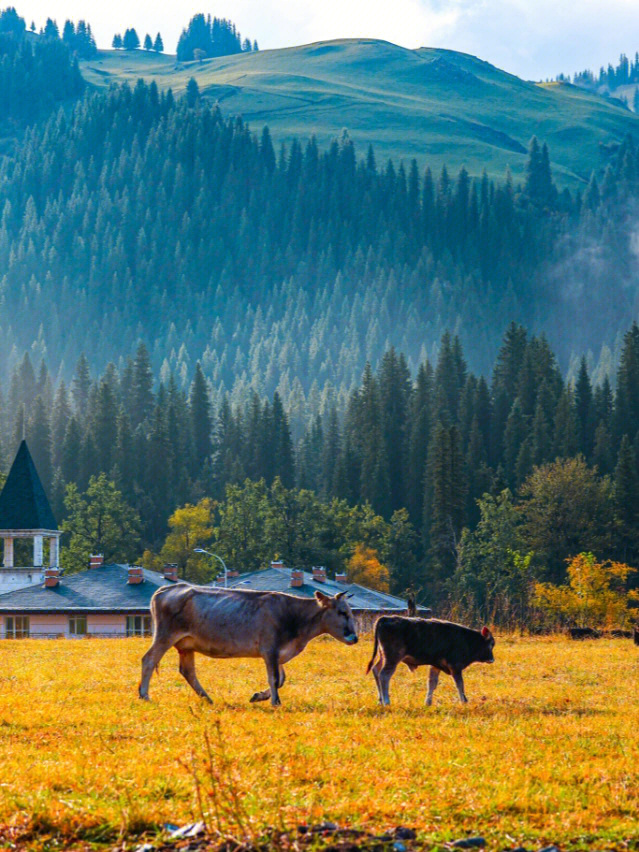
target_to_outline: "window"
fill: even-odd
[[[30,634],[29,616],[7,616],[5,619],[5,637],[9,639],[13,639],[28,638]]]
[[[151,616],[145,616],[137,615],[135,616],[127,616],[126,621],[126,632],[127,636],[152,636],[152,631]]]
[[[71,616],[69,619],[69,632],[70,636],[83,636],[87,634],[87,620],[86,616]]]

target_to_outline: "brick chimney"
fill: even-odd
[[[304,575],[302,569],[292,569],[290,579],[290,587],[297,588],[303,586],[304,582]]]
[[[347,584],[348,582],[347,574],[344,572],[340,573],[336,573],[335,576],[335,582],[339,583],[340,584]]]
[[[312,574],[313,580],[317,582],[322,583],[326,581],[326,571],[325,567],[319,566],[314,566],[312,569]]]
[[[94,554],[90,556],[89,565],[90,569],[98,568],[102,566],[104,562],[104,558],[103,554]]]
[[[272,568],[284,568],[284,564],[282,560],[278,559],[279,560],[275,560],[271,561],[270,566]]]
[[[178,582],[178,564],[174,563],[167,563],[164,567],[164,579],[171,582]]]
[[[128,584],[141,584],[143,581],[143,572],[142,567],[138,566],[128,566],[128,578],[127,580]]]
[[[44,574],[45,581],[44,583],[45,587],[49,588],[53,588],[58,586],[60,581],[60,570],[57,568],[46,568]]]
[[[239,577],[240,572],[234,569],[230,569],[227,571],[227,575],[228,579],[236,578]]]

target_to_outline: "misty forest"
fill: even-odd
[[[85,21],[35,32],[10,8],[0,15],[0,193],[0,472],[6,470],[25,435],[58,518],[64,521],[92,489],[115,487],[130,517],[129,534],[118,542],[124,557],[160,560],[179,506],[201,507],[219,548],[237,570],[257,568],[277,554],[292,564],[324,563],[337,570],[357,557],[366,571],[384,570],[383,585],[398,593],[412,588],[432,600],[454,596],[495,615],[502,595],[512,607],[523,572],[561,583],[574,548],[631,563],[639,557],[639,350],[636,215],[639,192],[639,145],[630,135],[607,147],[578,187],[555,181],[546,140],[531,134],[524,180],[417,166],[417,161],[379,161],[373,145],[358,149],[344,128],[327,149],[312,139],[276,144],[268,129],[225,114],[191,81],[180,96],[143,81],[96,91],[84,81],[78,60],[96,54],[91,28]],[[259,50],[228,21],[199,15],[183,31],[177,50],[180,62]],[[201,578],[202,566],[190,559],[180,566],[185,577]],[[160,34],[140,48],[161,53]]]

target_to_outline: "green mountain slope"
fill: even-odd
[[[639,118],[619,105],[568,84],[536,84],[522,80],[472,56],[439,49],[408,50],[381,40],[343,40],[213,59],[198,63],[176,63],[175,57],[138,52],[102,51],[96,59],[83,63],[82,72],[89,83],[98,86],[141,78],[182,92],[191,76],[195,77],[204,96],[218,101],[225,114],[241,114],[257,129],[267,122],[276,141],[315,135],[324,146],[346,127],[360,152],[371,142],[379,158],[417,159],[420,165],[447,166],[454,170],[464,165],[474,175],[486,168],[490,175],[502,177],[508,165],[516,177],[522,174],[527,144],[533,134],[548,142],[558,182],[575,186],[606,162],[610,151],[627,133],[639,133]]]

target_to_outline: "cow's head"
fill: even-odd
[[[356,644],[358,640],[357,630],[352,611],[346,600],[347,592],[340,592],[333,597],[327,595],[319,591],[315,591],[315,597],[321,608],[322,625],[325,632],[348,645]]]
[[[484,626],[481,631],[481,635],[484,640],[484,642],[480,652],[481,656],[479,657],[478,662],[494,663],[493,649],[495,644],[495,640],[491,632],[488,627]]]

